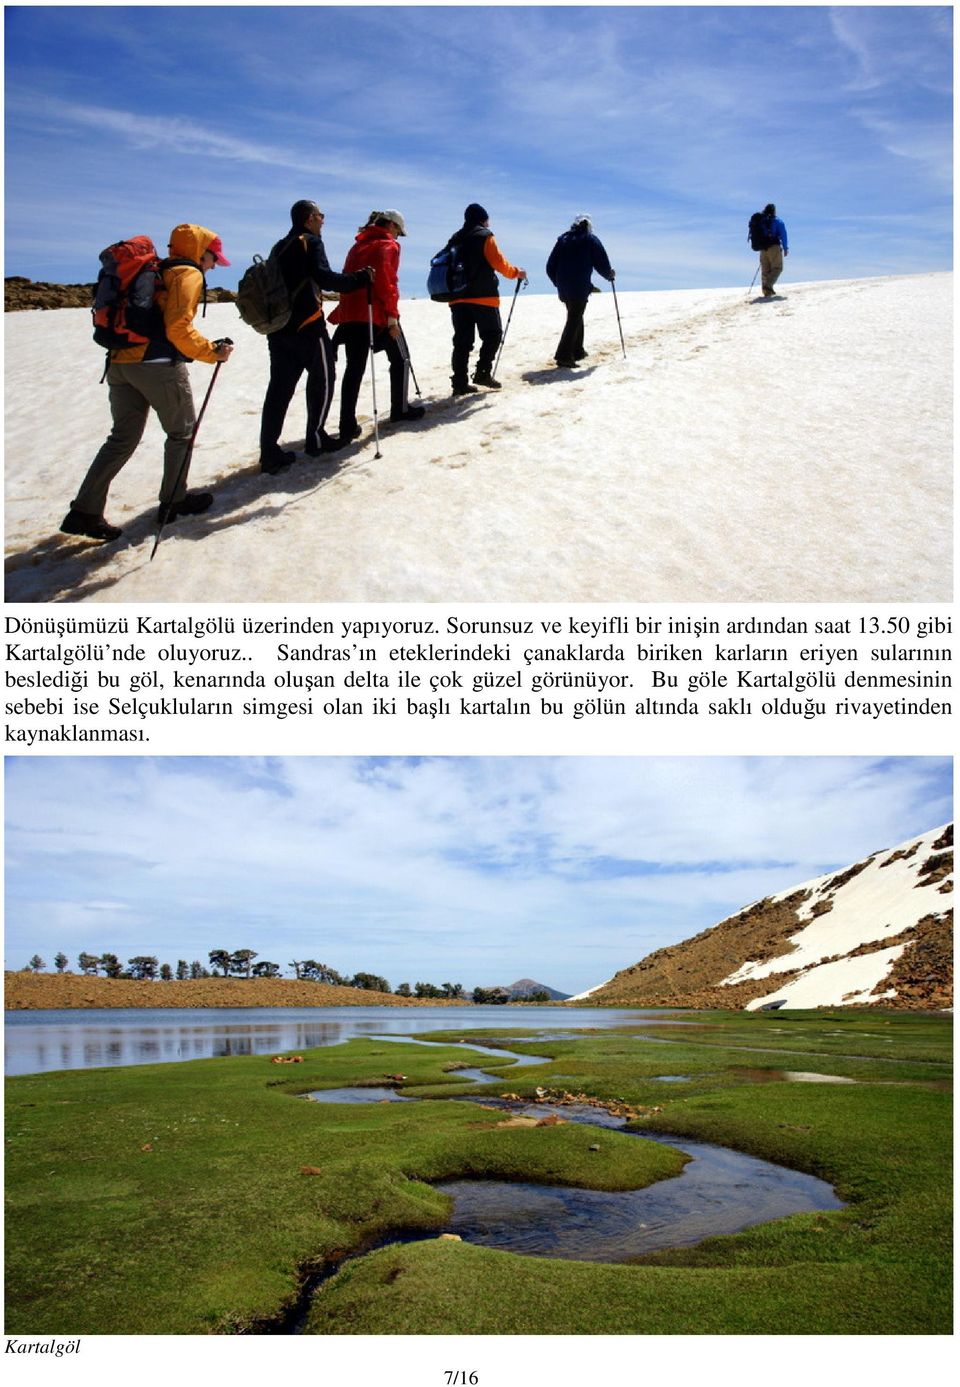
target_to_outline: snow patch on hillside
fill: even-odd
[[[748,961],[718,984],[727,986],[792,970],[801,969],[800,977],[749,1003],[746,1009],[755,1010],[771,1001],[784,999],[790,1007],[828,1006],[878,1000],[872,989],[880,984],[907,944],[881,949],[852,958],[847,956],[859,948],[897,935],[929,914],[943,914],[950,905],[938,888],[953,879],[952,872],[935,885],[919,886],[920,871],[944,831],[944,825],[893,849],[876,853],[857,874],[838,886],[831,885],[847,872],[825,874],[772,897],[774,903],[803,890],[811,894],[798,910],[798,917],[811,923],[790,937],[794,951],[762,962]],[[815,916],[817,906],[832,900],[832,909]]]

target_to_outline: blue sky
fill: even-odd
[[[776,202],[789,230],[794,281],[948,269],[951,263],[952,27],[949,7],[182,7],[11,7],[6,8],[6,273],[71,282],[93,280],[100,248],[121,236],[146,231],[162,246],[173,224],[186,219],[213,227],[239,270],[284,232],[290,203],[307,195],[324,206],[328,254],[337,269],[371,206],[399,207],[409,224],[400,284],[405,295],[422,295],[429,257],[457,227],[467,202],[483,203],[506,256],[528,269],[535,292],[550,289],[542,268],[555,238],[580,211],[591,213],[625,290],[737,285],[748,282],[755,264],[744,239],[748,215],[769,200]],[[219,272],[216,283],[236,284],[233,270]]]
[[[6,765],[6,967],[21,968],[38,951],[50,967],[61,949],[75,970],[79,951],[206,961],[209,950],[250,948],[285,967],[291,960],[312,957],[344,972],[373,971],[397,983],[459,981],[466,986],[506,984],[526,975],[570,994],[595,985],[655,949],[691,936],[747,904],[903,841],[952,818],[951,767],[948,759],[788,758],[66,758],[8,758]]]

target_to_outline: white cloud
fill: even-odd
[[[887,762],[836,758],[569,758],[292,759],[276,761],[43,759],[12,762],[7,785],[9,889],[8,938],[15,949],[136,949],[194,957],[212,947],[256,947],[272,956],[324,955],[334,966],[420,973],[465,973],[492,956],[519,976],[540,959],[567,976],[551,985],[579,987],[613,971],[661,945],[689,935],[751,901],[896,842],[950,816],[937,764],[922,760]],[[595,947],[593,964],[581,956],[585,935]]]

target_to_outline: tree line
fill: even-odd
[[[214,977],[277,978],[281,977],[281,966],[275,962],[264,960],[254,963],[259,956],[256,950],[246,949],[233,950],[215,949],[208,952],[209,968],[196,959],[189,963],[181,958],[174,969],[169,963],[160,963],[156,956],[139,955],[128,959],[125,967],[114,953],[97,955],[84,951],[78,955],[77,962],[81,975],[151,981],[194,980]],[[466,1000],[466,993],[462,983],[443,982],[439,985],[427,982],[400,983],[394,991],[385,977],[364,971],[348,976],[325,964],[312,959],[289,961],[296,979],[367,990],[407,998],[454,1000]],[[513,999],[504,988],[485,989],[476,987],[469,998],[476,1004],[505,1004]],[[24,971],[41,972],[47,967],[43,958],[35,953]],[[59,951],[54,958],[55,970],[62,975],[67,968],[70,959]],[[528,997],[515,999],[526,1001],[549,1001],[549,994],[537,992]]]

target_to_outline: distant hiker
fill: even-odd
[[[783,256],[789,253],[787,233],[784,223],[777,217],[775,204],[770,203],[765,206],[762,212],[755,213],[751,216],[748,228],[748,238],[752,248],[760,252],[761,287],[764,297],[773,297],[775,285],[783,270]]]
[[[500,310],[498,274],[513,280],[526,280],[526,271],[511,264],[504,258],[489,227],[488,212],[478,204],[472,203],[465,209],[463,226],[451,237],[448,246],[456,246],[464,263],[467,282],[464,291],[450,303],[453,328],[452,377],[452,393],[456,396],[477,392],[476,387],[481,385],[498,390],[501,384],[493,378],[492,367],[503,332]],[[468,381],[468,364],[477,332],[481,343],[472,386]]]
[[[279,440],[286,414],[301,374],[307,373],[306,397],[307,409],[305,453],[312,457],[335,451],[350,439],[331,438],[323,430],[332,399],[335,376],[335,357],[324,319],[321,290],[334,290],[342,292],[363,289],[374,279],[374,270],[366,268],[352,274],[338,274],[330,268],[321,235],[325,215],[314,201],[300,200],[291,207],[291,229],[270,251],[279,261],[293,308],[285,326],[267,336],[270,359],[270,378],[262,409],[260,444],[260,465],[263,472],[274,474],[294,463],[296,453],[280,449]]]
[[[345,445],[361,433],[356,417],[357,400],[369,353],[371,310],[373,329],[373,351],[385,351],[389,362],[391,393],[391,422],[420,420],[425,412],[422,407],[408,405],[409,362],[399,320],[398,272],[400,249],[397,238],[407,234],[402,214],[394,209],[373,213],[365,226],[360,228],[344,263],[344,273],[349,274],[370,265],[376,272],[371,301],[365,288],[344,293],[328,321],[337,325],[333,340],[334,351],[342,344],[345,348],[346,366],[341,383],[340,400],[339,442]]]
[[[211,363],[228,361],[233,345],[209,341],[192,324],[205,287],[205,272],[231,263],[223,257],[221,239],[205,227],[183,223],[172,230],[169,243],[170,257],[160,263],[161,282],[155,300],[161,319],[155,336],[144,345],[124,348],[111,353],[106,378],[114,427],[96,456],[60,528],[63,533],[107,541],[115,540],[123,531],[105,521],[104,512],[109,485],[138,447],[151,407],[156,412],[166,436],[159,519],[163,525],[207,510],[214,500],[211,492],[186,492],[189,452],[196,419],[186,362],[193,360]]]
[[[570,368],[586,356],[583,344],[583,316],[590,294],[597,291],[590,278],[593,270],[612,283],[615,276],[604,247],[592,230],[592,224],[588,214],[579,214],[566,232],[559,237],[547,261],[546,271],[567,311],[566,322],[555,352],[556,365]]]

